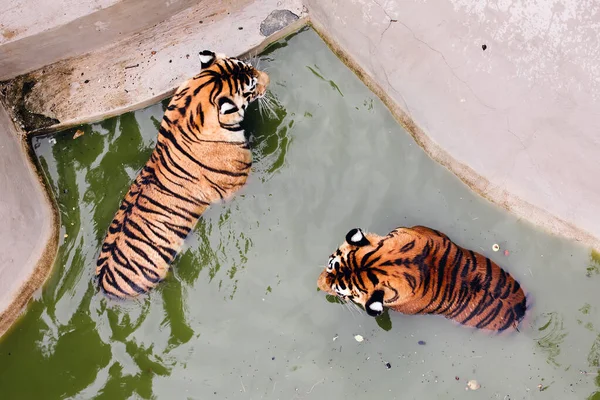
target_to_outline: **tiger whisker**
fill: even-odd
[[[346,307],[349,310],[350,314],[354,317],[352,318],[356,318],[356,314],[354,312],[353,308],[349,305],[347,301],[343,300],[343,302]]]
[[[259,98],[258,104],[257,102],[260,118],[261,116],[261,120],[264,124],[264,111],[261,102]]]
[[[274,110],[272,104],[267,101],[266,98],[267,97],[259,97],[259,104],[264,107],[264,109],[268,112],[269,116],[273,118],[277,118],[277,114]]]
[[[364,310],[355,303],[352,301],[350,301],[350,302],[355,309],[360,313],[358,314],[362,314]]]
[[[277,108],[279,108],[279,104],[276,101],[273,96],[270,92],[267,92],[267,96],[264,97],[265,104],[267,104],[271,109],[276,116],[276,114],[274,110]]]

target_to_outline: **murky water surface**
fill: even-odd
[[[92,284],[95,261],[107,227],[129,185],[150,154],[165,103],[81,128],[86,134],[73,141],[73,131],[34,140],[35,150],[58,202],[61,218],[60,248],[53,275],[32,302],[26,314],[0,342],[0,399],[124,398],[199,399],[598,399],[600,348],[600,258],[588,250],[543,233],[476,196],[446,170],[429,159],[371,92],[336,58],[313,31],[306,30],[273,46],[262,62],[272,77],[271,90],[279,105],[276,117],[259,118],[256,106],[247,112],[256,165],[248,184],[231,202],[210,208],[192,234],[166,282],[142,300],[116,304],[97,294]],[[530,317],[519,334],[494,336],[457,325],[440,317],[391,314],[378,320],[329,302],[316,289],[317,275],[348,230],[356,226],[384,235],[397,226],[423,224],[442,230],[459,243],[491,257],[517,277],[535,302]],[[464,392],[470,378],[482,384],[478,392]],[[502,247],[498,253],[491,251],[494,242]],[[354,338],[358,333],[366,339],[359,343]]]

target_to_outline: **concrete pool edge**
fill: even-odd
[[[32,247],[31,254],[27,261],[32,261],[31,272],[27,278],[22,280],[4,309],[0,310],[0,338],[9,330],[23,313],[27,304],[37,290],[41,288],[51,272],[53,268],[58,248],[59,220],[58,210],[50,186],[46,184],[45,179],[41,174],[41,170],[38,166],[27,136],[19,134],[16,127],[7,120],[5,126],[0,129],[5,129],[14,135],[18,146],[22,151],[21,155],[26,163],[26,173],[31,179],[38,192],[33,195],[39,195],[43,198],[41,206],[48,217],[43,223],[42,231]],[[29,232],[31,236],[37,232]],[[3,115],[5,110],[0,110]],[[28,225],[24,229],[30,229]],[[31,257],[36,258],[33,262]],[[23,268],[27,268],[26,264]]]
[[[376,95],[380,98],[395,118],[413,138],[429,157],[446,168],[456,176],[472,190],[480,196],[511,213],[550,233],[575,241],[595,249],[600,249],[600,238],[558,217],[547,211],[532,204],[505,190],[492,185],[487,179],[478,173],[472,168],[458,161],[431,139],[412,119],[402,108],[382,87],[379,82],[362,68],[359,62],[353,59],[349,54],[318,20],[311,17],[309,23],[341,61],[358,76],[361,81]]]
[[[106,119],[144,108],[168,98],[174,94],[177,88],[177,86],[152,97],[143,99],[143,100],[129,104],[124,107],[113,109],[104,113],[89,115],[84,115],[77,118],[46,127],[32,130],[27,132],[27,136],[32,136],[50,134],[68,129],[84,124],[99,122]],[[292,23],[281,30],[268,37],[261,43],[235,56],[240,58],[249,57],[251,54],[258,53],[274,42],[279,40],[299,30],[308,25],[310,21],[308,17],[301,17],[296,22]]]

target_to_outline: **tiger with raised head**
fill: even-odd
[[[172,261],[180,250],[184,240],[210,204],[228,199],[245,184],[252,164],[251,152],[241,125],[248,103],[265,95],[269,80],[268,75],[245,62],[206,50],[200,52],[201,72],[179,87],[168,105],[160,126],[156,146],[151,156],[131,186],[109,227],[97,261],[96,275],[98,287],[107,294],[119,298],[131,298],[149,291],[165,277]]]
[[[508,273],[491,260],[473,251],[461,248],[441,232],[422,226],[410,228],[398,228],[383,237],[356,229],[349,231],[343,244],[330,256],[328,264],[318,279],[318,288],[345,301],[352,301],[363,306],[369,316],[380,316],[386,307],[407,314],[437,314],[471,327],[496,331],[503,331],[509,328],[516,328],[525,315],[527,307],[526,296],[519,283]]]

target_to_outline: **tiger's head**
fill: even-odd
[[[213,83],[208,100],[210,104],[218,109],[218,119],[222,126],[233,126],[239,124],[244,118],[244,114],[248,104],[258,98],[265,96],[270,80],[266,73],[255,68],[249,63],[204,49],[199,55],[202,70],[197,78],[205,77],[207,83]]]
[[[326,268],[320,275],[317,282],[319,289],[327,293],[338,297],[345,302],[349,300],[362,306],[370,316],[380,316],[384,310],[384,305],[398,300],[402,297],[397,289],[392,287],[388,282],[392,277],[387,275],[387,271],[381,265],[386,262],[384,254],[388,253],[385,237],[381,237],[375,234],[365,233],[360,229],[356,228],[349,231],[345,237],[345,241],[330,257]]]

